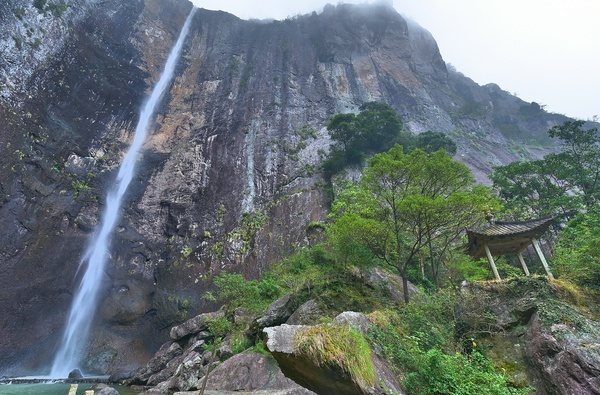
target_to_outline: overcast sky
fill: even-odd
[[[413,19],[432,33],[438,44],[443,58],[461,72],[481,85],[492,82],[527,101],[533,101],[546,106],[547,110],[582,119],[589,119],[600,114],[600,0],[394,0],[394,6],[398,12]],[[199,7],[214,10],[224,10],[241,18],[278,19],[314,11],[320,12],[326,3],[338,4],[338,0],[191,0]],[[369,3],[373,1],[348,0],[343,3]]]

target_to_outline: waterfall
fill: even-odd
[[[133,177],[135,165],[141,147],[145,140],[157,106],[173,78],[175,69],[183,44],[188,33],[191,21],[196,10],[194,6],[185,22],[179,37],[168,58],[163,73],[147,101],[143,106],[135,132],[133,142],[126,154],[120,167],[116,180],[116,187],[108,195],[100,229],[92,241],[80,263],[80,270],[85,269],[83,277],[74,297],[60,348],[55,355],[51,370],[51,377],[58,378],[66,378],[71,370],[75,369],[78,365],[82,347],[87,337],[97,306],[97,301],[110,245],[110,237],[114,230],[120,213],[122,199]]]

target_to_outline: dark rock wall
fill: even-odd
[[[543,112],[494,86],[480,87],[459,73],[448,71],[431,35],[386,6],[342,6],[326,6],[322,13],[270,22],[244,21],[223,12],[197,11],[172,88],[163,102],[124,204],[123,215],[115,233],[103,287],[103,296],[84,369],[112,373],[142,365],[165,340],[168,328],[194,314],[214,308],[201,299],[215,273],[225,268],[256,278],[269,264],[308,243],[307,224],[325,219],[326,206],[317,169],[330,144],[324,122],[334,113],[356,111],[364,101],[381,100],[395,107],[412,133],[434,130],[448,133],[459,144],[458,158],[468,164],[482,182],[493,165],[554,150],[552,143],[516,152],[512,140],[522,145],[567,118]],[[0,332],[0,373],[42,371],[59,339],[77,280],[77,267],[103,211],[104,199],[134,132],[140,106],[157,78],[192,4],[180,0],[72,1],[62,15],[41,12],[26,1],[14,0],[0,6],[3,57],[0,61],[0,169],[0,263]]]

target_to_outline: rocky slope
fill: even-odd
[[[492,166],[524,157],[538,156],[555,147],[543,137],[547,129],[566,120],[563,116],[545,113],[537,104],[524,102],[493,85],[481,87],[446,66],[431,35],[383,4],[368,6],[328,6],[321,12],[282,21],[244,21],[223,12],[197,11],[172,88],[161,109],[138,166],[110,252],[110,263],[103,281],[103,294],[84,369],[96,372],[114,372],[144,365],[168,336],[169,327],[189,317],[214,308],[199,297],[210,287],[210,276],[223,269],[242,272],[249,278],[257,277],[271,262],[308,243],[307,224],[324,219],[327,210],[317,169],[330,144],[324,122],[334,113],[355,112],[364,101],[381,100],[396,109],[411,132],[442,131],[458,142],[458,158],[469,165],[482,183]],[[0,371],[4,374],[43,372],[59,338],[77,281],[79,262],[103,210],[105,196],[121,158],[130,141],[141,103],[160,74],[162,65],[192,5],[183,0],[50,0],[46,1],[12,0],[0,4],[0,159],[0,263],[0,327],[4,338],[0,346]]]

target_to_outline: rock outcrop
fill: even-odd
[[[298,335],[311,327],[303,325],[284,325],[264,329],[266,347],[277,361],[284,374],[301,385],[321,395],[332,394],[343,394],[354,395],[377,394],[402,393],[402,389],[389,365],[373,353],[370,358],[373,365],[375,378],[371,386],[348,373],[343,366],[332,363],[322,364],[318,363],[299,346]],[[366,336],[369,324],[365,316],[355,312],[344,312],[335,318],[331,325],[338,326],[348,326]],[[322,353],[330,351],[324,346]]]
[[[221,311],[199,315],[170,330],[174,341],[165,343],[148,363],[128,378],[113,377],[112,380],[140,386],[145,389],[144,394],[151,395],[165,395],[174,393],[197,393],[205,386],[206,394],[217,394],[244,391],[244,393],[271,394],[308,395],[313,393],[303,388],[284,376],[274,359],[260,353],[248,351],[234,355],[229,346],[231,338],[227,338],[215,349],[213,336],[206,332],[208,321],[224,317]]]
[[[487,350],[486,355],[492,359],[497,367],[503,370],[513,382],[522,386],[532,385],[538,394],[600,394],[600,325],[596,319],[598,300],[580,301],[559,283],[549,281],[544,278],[522,278],[509,280],[500,284],[474,285],[468,290],[465,305],[457,307],[457,316],[464,321],[466,329],[476,323],[479,327],[480,334],[477,338],[477,344]]]
[[[310,243],[308,224],[326,219],[327,207],[319,167],[331,144],[325,124],[333,113],[354,112],[366,101],[385,101],[399,113],[408,131],[418,133],[430,130],[446,133],[458,142],[458,158],[468,164],[481,182],[493,166],[524,157],[536,157],[555,148],[550,140],[540,140],[547,129],[567,119],[512,96],[495,85],[480,86],[445,65],[432,35],[384,4],[327,6],[322,12],[279,21],[245,21],[223,12],[197,11],[174,82],[164,100],[138,164],[110,250],[110,260],[102,284],[102,300],[81,367],[87,372],[120,373],[144,365],[168,338],[170,327],[216,307],[198,297],[211,288],[210,275],[229,269],[256,279],[269,264]],[[3,340],[0,344],[0,371],[8,375],[42,373],[61,335],[78,277],[79,263],[102,215],[107,190],[111,187],[124,151],[129,146],[142,103],[159,74],[192,4],[183,0],[74,0],[39,2],[11,0],[0,3],[0,159],[0,262],[0,324]]]

